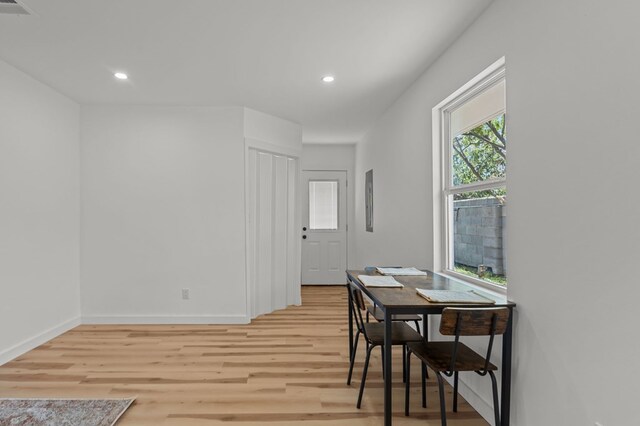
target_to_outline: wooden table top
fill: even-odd
[[[348,270],[347,274],[350,280],[359,285],[366,294],[378,305],[382,307],[421,309],[440,309],[450,306],[479,307],[514,307],[515,303],[508,301],[505,296],[499,296],[483,291],[477,287],[473,287],[462,282],[428,271],[426,276],[393,276],[397,281],[403,284],[404,288],[366,287],[358,280],[358,275],[380,275],[376,272],[366,272],[362,270]],[[496,301],[494,305],[480,304],[432,303],[416,293],[416,288],[439,290],[467,291],[472,290],[488,298]]]

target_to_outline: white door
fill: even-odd
[[[302,211],[302,284],[344,284],[347,264],[347,252],[346,171],[304,171],[302,175],[303,206]]]
[[[298,204],[298,182],[299,176],[297,159],[282,155],[266,152],[251,148],[247,152],[247,257],[247,274],[249,307],[252,318],[294,304],[300,304],[300,228]]]

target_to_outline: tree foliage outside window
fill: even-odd
[[[504,113],[474,128],[455,136],[452,140],[452,162],[453,186],[475,183],[492,179],[506,178],[506,152],[507,148],[505,115]],[[493,189],[489,190],[456,194],[454,200],[493,196],[499,199],[502,203],[506,194],[505,189]]]

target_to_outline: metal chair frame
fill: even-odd
[[[359,410],[361,406],[371,353],[376,346],[380,346],[382,357],[382,370],[383,378],[385,373],[384,368],[384,346],[373,342],[367,334],[364,320],[361,311],[365,309],[363,296],[360,290],[349,284],[348,290],[352,294],[350,308],[355,319],[357,331],[354,337],[353,350],[351,355],[349,371],[347,381],[347,385],[351,384],[353,369],[360,335],[362,334],[365,340],[366,346],[366,356],[363,370],[362,379],[360,385],[359,394],[356,406]],[[403,353],[406,353],[406,343],[402,343],[403,349]],[[406,379],[406,375],[403,371],[403,379]],[[426,375],[426,366],[424,371]],[[402,363],[404,367],[405,362]],[[405,360],[404,356],[403,361]]]
[[[458,375],[459,371],[455,368],[458,354],[462,324],[461,313],[457,312],[455,332],[454,347],[450,363],[449,369],[445,371],[435,371],[436,376],[438,383],[442,426],[446,426],[446,412],[443,374],[448,377],[453,376],[454,380],[453,405],[453,412],[457,412],[458,404]],[[494,372],[489,368],[497,324],[497,313],[492,313],[488,344],[484,367],[475,371],[478,375],[483,376],[489,375],[491,379],[494,407],[495,426],[500,425],[500,417],[498,393],[497,382]],[[409,416],[409,393],[410,383],[407,379],[405,391],[405,415]],[[413,352],[408,347],[406,358],[406,376],[410,378],[410,359]],[[423,376],[422,391],[423,407],[426,407],[426,385]],[[425,360],[421,359],[424,367]]]

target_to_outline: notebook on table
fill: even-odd
[[[432,303],[457,303],[464,304],[462,303],[475,304],[495,304],[496,302],[473,291],[474,290],[466,291],[440,290],[417,289],[417,293]]]
[[[376,267],[377,272],[383,275],[389,275],[394,276],[392,275],[403,276],[427,276],[427,273],[418,269],[414,267]]]
[[[394,287],[401,288],[405,286],[397,281],[391,276],[383,276],[361,275],[357,275],[360,282],[367,287]]]

